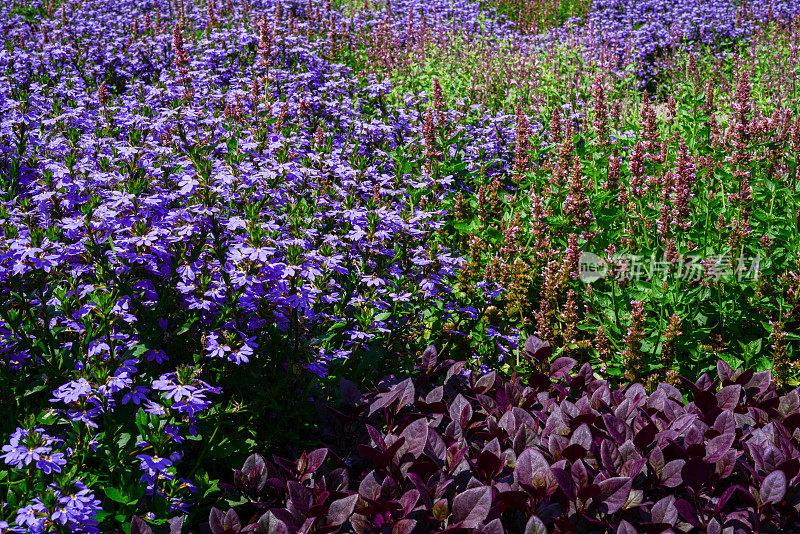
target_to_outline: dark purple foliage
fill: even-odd
[[[800,527],[797,486],[800,472],[798,390],[779,398],[769,373],[736,372],[721,362],[717,381],[704,374],[695,384],[685,380],[691,402],[674,386],[661,384],[649,395],[639,383],[613,391],[606,381],[597,379],[588,364],[571,373],[577,362],[561,357],[552,362],[549,374],[503,379],[495,373],[480,376],[463,372],[464,363],[439,362],[435,349],[427,349],[414,379],[385,379],[379,388],[356,399],[354,386],[344,381],[346,405],[342,411],[329,407],[331,435],[350,429],[349,436],[339,436],[340,449],[318,449],[292,462],[276,457],[270,462],[255,454],[233,476],[238,490],[252,499],[249,526],[241,527],[234,512],[213,511],[209,523],[214,534],[253,531],[262,533],[289,532],[604,532],[796,532]],[[522,350],[535,360],[550,345],[531,338]]]

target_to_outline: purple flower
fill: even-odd
[[[143,400],[147,401],[146,395],[150,390],[143,386],[136,386],[127,392],[126,392],[122,399],[122,404],[126,404],[129,402],[133,402],[136,406],[140,405]]]
[[[84,378],[82,378],[77,381],[71,381],[68,383],[63,385],[53,392],[54,397],[51,401],[53,402],[60,401],[67,403],[77,402],[81,397],[88,396],[92,391],[92,385]]]
[[[67,463],[64,454],[59,452],[42,455],[35,465],[46,474],[50,474],[52,472],[61,473],[61,467]]]
[[[145,454],[140,454],[136,456],[141,462],[141,469],[147,471],[149,475],[154,476],[160,473],[165,473],[168,467],[172,466],[173,462],[169,459],[156,456],[152,456]]]
[[[171,407],[179,412],[177,413],[185,413],[191,415],[193,415],[208,408],[212,403],[206,399],[202,392],[197,393],[192,393],[179,402],[178,402]]]
[[[29,465],[34,461],[39,461],[43,455],[47,454],[51,451],[51,447],[29,447],[21,444],[16,446],[8,445],[4,445],[2,449],[5,453],[2,457],[6,463],[15,467],[20,467]]]
[[[39,502],[24,507],[18,510],[15,520],[16,524],[23,527],[28,527],[27,531],[32,534],[36,534],[44,532],[46,517],[46,510],[42,504]]]

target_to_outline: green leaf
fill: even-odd
[[[113,501],[123,504],[130,504],[129,498],[125,496],[117,489],[113,487],[108,487],[104,489],[104,491],[107,497]]]
[[[6,499],[6,503],[10,506],[11,509],[17,508],[18,504],[18,498],[15,492],[11,489],[9,489],[7,493]]]
[[[117,445],[120,449],[124,448],[126,444],[130,441],[131,437],[131,434],[127,433],[122,433],[124,434],[121,434],[117,441]]]

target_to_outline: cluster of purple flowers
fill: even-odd
[[[75,481],[65,486],[61,486],[51,483],[28,504],[17,510],[15,521],[17,527],[10,531],[17,532],[40,533],[52,532],[55,525],[68,525],[72,532],[98,532],[94,517],[100,509],[100,502],[85,484],[79,481]],[[21,469],[34,468],[45,475],[59,474],[67,463],[67,454],[57,449],[63,445],[63,441],[52,437],[39,427],[29,430],[17,428],[10,438],[9,443],[2,447],[2,458],[7,465]],[[9,528],[8,524],[4,525],[0,523],[0,527]]]
[[[183,507],[195,486],[179,476],[179,443],[198,432],[220,388],[181,371],[187,363],[219,369],[268,361],[283,339],[326,337],[326,343],[304,343],[301,364],[324,377],[329,359],[347,357],[407,326],[421,323],[424,309],[438,306],[444,318],[465,310],[450,293],[464,259],[456,252],[430,243],[444,223],[440,200],[460,187],[456,177],[400,169],[390,154],[419,144],[427,96],[410,96],[404,108],[382,109],[380,103],[393,88],[373,75],[365,86],[331,55],[338,31],[356,33],[390,16],[399,29],[410,23],[435,31],[507,35],[512,25],[481,10],[477,1],[402,2],[346,17],[327,2],[261,2],[217,6],[210,19],[206,3],[93,0],[77,5],[42,3],[33,25],[15,5],[0,6],[0,23],[7,46],[0,51],[0,321],[0,362],[23,380],[35,368],[59,377],[50,402],[60,420],[78,431],[61,433],[65,452],[74,446],[91,455],[117,437],[116,421],[131,421],[140,413],[161,422],[124,441],[127,456],[137,458],[149,493],[170,500],[173,510]],[[500,173],[513,156],[513,115],[498,114],[467,121],[477,110],[461,107],[441,111],[438,120],[451,125],[452,134],[468,139],[465,157],[473,171],[492,158],[501,162],[487,173]],[[3,459],[17,470],[35,466],[41,478],[69,470],[72,454],[57,451],[43,432],[20,430],[5,440]],[[46,501],[31,500],[15,523],[33,530],[44,520]],[[81,526],[83,516],[74,513],[49,519]],[[37,314],[19,311],[16,298]],[[63,484],[52,491],[73,495]],[[434,191],[420,204],[419,194]]]
[[[77,481],[67,489],[58,488],[53,484],[47,487],[46,493],[41,497],[37,497],[29,504],[19,509],[15,521],[18,527],[13,531],[37,534],[58,531],[60,526],[68,526],[70,532],[78,532],[95,533],[99,532],[94,516],[101,510],[101,503],[83,483]]]
[[[667,56],[669,51],[681,46],[701,44],[716,47],[721,50],[732,43],[748,38],[759,23],[768,20],[790,22],[800,12],[800,6],[796,2],[765,0],[743,3],[726,0],[683,0],[675,1],[653,0],[599,0],[592,3],[586,27],[591,49],[602,53],[610,53],[621,62],[633,61],[638,64],[640,78],[646,80],[658,74],[658,62]]]
[[[52,446],[57,444],[56,440],[40,429],[29,431],[18,427],[10,438],[9,443],[2,447],[3,456],[0,456],[8,465],[20,468],[32,465],[46,474],[54,473],[60,473],[66,462],[64,453],[55,451]]]

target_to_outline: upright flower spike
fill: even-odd
[[[671,314],[668,325],[664,332],[664,340],[660,357],[660,362],[662,366],[661,374],[663,379],[669,381],[673,378],[669,372],[674,361],[675,353],[675,348],[676,340],[684,333],[680,330],[681,324],[681,319],[677,314]]]
[[[749,148],[749,141],[751,137],[751,126],[750,115],[752,110],[751,97],[750,74],[749,69],[743,69],[740,73],[733,105],[734,113],[733,149],[732,162],[735,166],[734,175],[739,181],[739,194],[735,201],[746,204],[752,200],[752,189],[750,183],[750,172],[751,152]]]
[[[110,95],[107,88],[107,82],[103,81],[98,89],[97,94],[98,101],[104,109],[108,103],[110,99]]]
[[[434,163],[441,155],[437,147],[435,122],[434,120],[433,113],[429,110],[425,115],[422,131],[425,142],[425,148],[426,166],[427,172],[431,172]]]
[[[573,138],[574,133],[572,124],[572,120],[567,122],[562,141],[559,147],[557,164],[549,179],[551,185],[558,187],[562,186],[567,180],[567,178],[574,165],[574,158],[575,146]]]
[[[512,171],[518,181],[522,179],[524,174],[529,170],[530,164],[529,160],[530,140],[531,131],[529,122],[522,106],[521,102],[518,102],[516,109],[516,133],[515,137],[516,141],[515,151],[515,155],[512,167]]]
[[[565,206],[564,211],[565,215],[571,216],[574,225],[582,229],[588,229],[591,224],[594,220],[590,207],[590,202],[586,191],[586,187],[583,174],[583,169],[580,161],[576,159],[569,182],[569,192],[565,202]]]
[[[796,363],[790,361],[788,354],[788,349],[786,339],[785,322],[780,321],[768,321],[771,328],[769,339],[771,347],[771,355],[776,382],[785,384],[789,382],[792,374],[793,368],[797,368]]]
[[[660,139],[660,133],[658,129],[656,113],[646,93],[642,97],[641,121],[644,143],[642,147],[645,161],[652,162],[656,161],[659,156],[661,146]]]
[[[444,118],[445,105],[444,101],[443,90],[438,77],[433,77],[433,87],[434,107],[436,114],[437,121],[440,125],[443,122]]]
[[[614,153],[609,159],[607,179],[605,185],[606,190],[612,193],[617,193],[620,186],[620,167],[621,159],[616,149]]]
[[[259,25],[259,46],[260,64],[267,66],[270,66],[272,51],[272,46],[274,38],[272,30],[267,20],[266,16],[262,16]]]
[[[645,168],[644,162],[645,152],[645,144],[641,141],[637,141],[634,146],[631,153],[629,162],[630,184],[630,193],[635,197],[640,197],[644,194]]]
[[[561,316],[561,320],[563,324],[561,333],[565,349],[571,348],[569,346],[576,343],[577,328],[578,320],[578,309],[576,301],[576,295],[574,290],[570,288],[567,292],[567,298]]]
[[[600,326],[597,330],[595,337],[594,346],[601,358],[601,362],[607,362],[613,357],[613,350],[609,339],[603,326]]]
[[[184,92],[182,96],[183,100],[187,101],[192,99],[194,92],[193,85],[193,81],[189,73],[190,58],[188,52],[185,47],[183,36],[183,26],[177,23],[173,28],[173,40],[172,42],[175,65],[181,77],[177,80],[184,85]]]
[[[675,175],[675,180],[672,198],[673,208],[673,224],[685,230],[691,227],[692,223],[691,216],[690,203],[694,196],[693,191],[696,179],[696,166],[695,159],[688,154],[688,149],[685,140],[681,140],[677,161],[677,167]]]
[[[219,24],[216,14],[215,0],[207,0],[207,10],[206,31],[210,31]]]
[[[594,83],[594,129],[598,143],[602,145],[607,142],[608,130],[608,110],[605,92],[604,81],[602,76],[597,76]]]
[[[644,338],[644,328],[645,322],[644,303],[640,301],[632,301],[629,327],[625,336],[624,341],[626,347],[622,354],[623,361],[625,362],[625,378],[632,382],[638,380],[642,375],[644,360],[641,350],[641,343]]]
[[[563,138],[563,134],[560,109],[557,105],[553,111],[551,116],[550,127],[550,134],[552,144],[557,144],[561,142]]]

